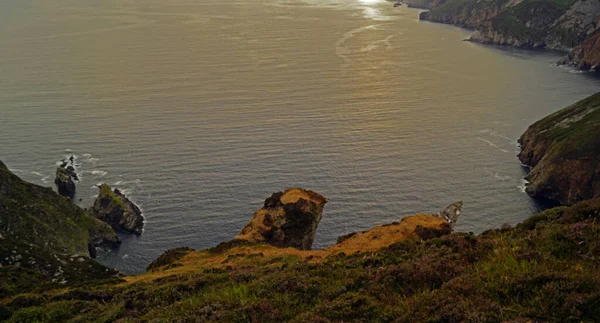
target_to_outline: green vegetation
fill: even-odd
[[[275,322],[288,321],[325,322],[329,321],[432,322],[493,322],[506,321],[594,322],[600,315],[600,200],[590,200],[571,207],[562,207],[543,212],[515,227],[488,231],[478,236],[462,233],[456,233],[426,240],[418,239],[406,240],[374,252],[349,255],[337,254],[316,262],[292,255],[256,252],[262,245],[225,244],[208,252],[196,252],[183,248],[170,253],[148,273],[128,279],[126,284],[98,283],[31,294],[24,285],[20,295],[4,298],[0,303],[0,314],[12,321],[67,321],[79,322],[100,321],[219,321],[232,322],[265,321]],[[223,254],[223,260],[216,266],[207,258]],[[185,259],[188,253],[198,253],[198,260]]]
[[[555,32],[550,26],[562,15],[563,15],[576,0],[527,0],[507,9],[492,19],[492,27],[497,33],[520,40],[525,43],[544,43],[546,37]],[[575,36],[570,33],[563,30],[557,30],[556,33],[565,38],[564,41]]]
[[[600,92],[580,101],[545,118],[537,122],[531,126],[532,130],[538,132],[544,132],[539,135],[541,140],[550,141],[555,144],[547,154],[559,154],[565,158],[574,159],[582,157],[596,157],[600,155],[600,142],[597,137],[600,133]]]
[[[76,284],[95,278],[102,279],[115,275],[115,270],[110,270],[89,259],[89,246],[93,236],[96,241],[118,240],[115,233],[108,225],[86,214],[84,210],[75,205],[67,198],[60,196],[50,189],[25,182],[10,172],[4,165],[0,163],[0,277],[0,298],[27,290],[45,290],[61,286]]]

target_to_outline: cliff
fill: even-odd
[[[600,72],[600,31],[596,31],[593,35],[588,38],[580,45],[576,47],[559,63],[573,66],[581,70],[590,70]]]
[[[95,256],[95,246],[118,246],[119,240],[115,233],[108,225],[89,216],[80,208],[51,189],[24,182],[10,171],[0,161],[0,276],[3,278],[0,283],[0,297],[17,292],[22,291],[20,286],[12,284],[10,277],[16,279],[24,275],[32,275],[24,282],[34,288],[43,288],[57,284],[68,284],[113,276],[115,272],[91,260],[89,256]]]
[[[598,29],[600,18],[600,0],[464,0],[450,0],[438,6],[432,6],[431,11],[420,13],[420,19],[456,25],[477,30],[469,40],[481,42],[528,48],[547,48],[568,51],[580,45]]]
[[[570,205],[579,201],[600,197],[600,92],[559,111],[537,122],[528,128],[519,140],[522,150],[518,156],[522,163],[532,168],[526,179],[530,182],[526,188],[527,193],[536,198],[547,199],[562,205]]]

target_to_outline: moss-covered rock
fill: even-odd
[[[130,232],[141,235],[143,227],[143,218],[141,210],[122,193],[118,189],[112,190],[106,183],[99,186],[99,194],[89,211],[91,215],[101,220],[110,225],[113,229],[123,231]]]
[[[528,128],[519,140],[522,147],[519,157],[522,163],[531,167],[531,171],[526,178],[529,182],[526,189],[527,193],[534,197],[550,200],[563,205],[570,205],[580,201],[600,197],[600,92],[559,111],[537,122]]]

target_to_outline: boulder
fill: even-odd
[[[234,239],[243,240],[253,243],[259,243],[264,242],[279,247],[291,247],[303,250],[311,250],[314,239],[316,229],[321,219],[324,205],[327,203],[327,199],[321,195],[312,191],[299,188],[292,188],[282,192],[276,193],[266,199],[263,207],[254,213],[253,217],[250,221]]]
[[[113,229],[123,231],[130,232],[141,235],[143,226],[143,218],[141,210],[122,193],[117,189],[112,190],[107,184],[102,184],[99,188],[100,192],[89,212],[94,217],[101,220],[110,225]]]

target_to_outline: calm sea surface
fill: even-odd
[[[538,208],[522,191],[524,173],[517,159],[517,137],[534,121],[600,89],[599,79],[553,66],[561,55],[490,47],[462,41],[470,32],[449,26],[418,22],[419,11],[377,0],[290,1],[272,0],[131,0],[127,1],[103,0],[3,0],[0,4],[0,158],[19,176],[35,183],[51,187],[57,160],[75,154],[83,180],[78,184],[79,205],[90,206],[97,192],[95,185],[104,182],[124,190],[143,210],[147,222],[142,236],[124,236],[120,250],[102,254],[99,261],[128,273],[139,272],[165,249],[181,246],[207,248],[234,237],[270,193],[294,186],[309,188],[330,198],[317,233],[315,248],[331,245],[339,235],[387,223],[417,212],[434,212],[459,199],[466,203],[457,230],[476,232],[525,219]]]

